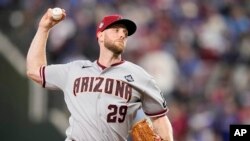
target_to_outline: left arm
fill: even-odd
[[[163,140],[164,141],[173,141],[173,131],[172,126],[170,122],[168,117],[166,116],[161,116],[163,117],[151,118],[150,118],[152,122],[154,130],[155,133],[160,136]]]

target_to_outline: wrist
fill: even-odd
[[[38,29],[38,31],[42,32],[46,32],[46,33],[50,31],[50,28],[45,27],[43,26],[39,26]]]

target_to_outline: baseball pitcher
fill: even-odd
[[[138,109],[142,108],[145,114],[152,120],[153,140],[160,140],[173,141],[172,130],[170,122],[167,116],[167,107],[166,102],[162,96],[160,91],[153,78],[140,67],[126,60],[122,59],[122,54],[125,48],[128,37],[136,32],[136,24],[131,20],[122,18],[120,15],[109,15],[103,18],[101,22],[97,25],[96,35],[100,51],[99,58],[95,61],[83,60],[79,60],[64,64],[48,65],[46,57],[46,45],[50,30],[54,26],[65,19],[66,13],[64,9],[60,19],[53,19],[51,7],[50,7],[41,19],[36,33],[31,43],[27,56],[27,76],[31,79],[40,84],[45,88],[62,90],[65,101],[71,115],[69,119],[69,126],[66,131],[66,141],[125,141],[131,132],[133,120]]]

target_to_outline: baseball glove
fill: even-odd
[[[154,132],[152,128],[148,122],[147,119],[142,119],[144,120],[141,120],[134,124],[132,128],[131,135],[133,141],[154,141],[158,140],[157,137],[157,136]]]

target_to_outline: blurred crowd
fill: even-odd
[[[46,1],[40,0],[1,0],[0,5],[1,13],[6,12],[6,15],[1,14],[2,17],[6,17],[6,21],[0,23],[8,28],[1,29],[10,35],[13,41],[20,45],[20,50],[26,52],[33,36],[42,13],[49,7],[63,7],[67,12],[67,18],[51,30],[47,49],[50,63],[63,63],[77,59],[86,59],[95,60],[98,56],[98,46],[95,33],[97,22],[99,22],[104,15],[109,14],[118,13],[135,21],[138,28],[136,33],[128,39],[128,45],[124,54],[123,58],[136,63],[142,66],[150,72],[155,77],[166,97],[170,110],[168,114],[173,125],[175,137],[175,141],[229,141],[229,124],[250,124],[250,71],[249,67],[250,61],[250,1],[246,0],[130,0],[50,0]]]

